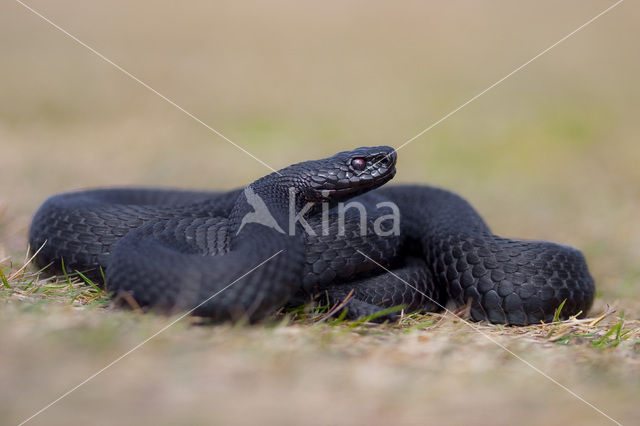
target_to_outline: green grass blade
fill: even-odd
[[[395,306],[383,309],[370,315],[359,318],[349,325],[349,328],[354,328],[364,323],[372,321],[390,314],[402,311],[405,307],[403,305]]]
[[[9,289],[12,289],[11,285],[9,284],[8,280],[5,275],[4,273],[0,268],[0,278],[2,282],[3,286]]]
[[[561,312],[566,302],[566,299],[564,299],[555,311],[553,319],[553,322],[558,322],[562,320],[560,318]]]

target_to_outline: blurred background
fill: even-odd
[[[29,5],[274,168],[364,145],[400,145],[614,3],[600,0],[516,2],[508,1],[387,2],[379,1],[309,2],[188,1],[119,1],[102,2],[30,0]],[[640,6],[626,1],[399,151],[397,182],[415,182],[443,186],[466,196],[499,235],[558,241],[584,250],[598,287],[598,303],[619,305],[637,319],[640,272],[640,146],[638,135],[640,57],[637,44]],[[144,185],[223,189],[247,184],[271,171],[13,1],[0,4],[0,257],[25,255],[28,224],[37,206],[52,193],[91,186]]]

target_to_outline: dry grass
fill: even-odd
[[[456,190],[472,201],[499,235],[555,240],[583,249],[598,286],[596,305],[588,318],[520,328],[465,323],[450,315],[408,315],[398,324],[376,325],[340,321],[317,309],[284,312],[261,326],[205,325],[191,320],[179,322],[32,421],[44,424],[94,423],[233,424],[367,424],[607,424],[606,418],[486,338],[493,339],[622,423],[637,423],[640,350],[640,220],[640,174],[637,136],[640,60],[634,55],[639,8],[628,1],[399,152],[398,181],[432,182]],[[406,2],[401,8],[386,2],[313,4],[278,1],[267,4],[191,2],[187,8],[168,2],[116,2],[93,4],[71,0],[52,3],[34,0],[31,5],[276,168],[358,145],[390,144],[397,146],[599,12],[610,3],[588,1],[519,3],[507,2]],[[42,279],[32,267],[25,268],[26,233],[31,215],[47,195],[75,187],[127,184],[230,189],[264,175],[266,169],[60,34],[14,3],[0,5],[0,240],[0,363],[0,422],[16,424],[174,320],[111,307],[107,294],[78,277]]]
[[[308,306],[281,313],[259,325],[212,325],[195,317],[182,320],[123,310],[110,301],[109,295],[83,277],[71,276],[43,279],[25,265],[2,268],[0,297],[8,303],[0,316],[0,329],[6,345],[3,355],[7,370],[1,380],[15,394],[46,395],[39,408],[153,336],[134,354],[95,379],[100,385],[87,385],[72,396],[73,410],[61,408],[72,402],[62,401],[37,420],[46,423],[110,423],[113,417],[99,418],[107,399],[118,406],[117,422],[132,424],[141,422],[182,423],[251,423],[265,420],[269,423],[351,424],[396,422],[414,424],[427,417],[449,424],[565,423],[578,417],[587,423],[599,424],[605,418],[560,388],[559,384],[592,402],[605,413],[632,416],[631,406],[638,377],[635,372],[640,364],[640,322],[608,306],[597,306],[590,317],[523,327],[470,323],[465,308],[452,313],[403,315],[398,323],[375,324],[363,320],[343,321],[332,307]],[[8,421],[22,420],[12,413],[34,412],[33,400],[6,396],[12,405],[4,405]],[[534,411],[526,420],[521,419],[521,410]],[[468,411],[456,410],[457,404],[464,404]],[[546,379],[536,369],[550,376]]]

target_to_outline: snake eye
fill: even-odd
[[[352,158],[351,165],[355,170],[360,171],[364,170],[366,167],[366,163],[365,159],[360,157],[357,157],[353,159]]]

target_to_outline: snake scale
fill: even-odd
[[[447,190],[421,185],[382,186],[395,176],[396,152],[390,147],[362,147],[319,160],[298,163],[256,180],[247,187],[225,192],[213,192],[144,188],[94,189],[53,195],[42,204],[32,220],[29,239],[33,250],[41,248],[35,261],[55,272],[63,266],[98,278],[102,267],[108,289],[116,294],[126,292],[141,306],[164,312],[194,309],[192,314],[217,319],[262,319],[283,306],[321,294],[333,305],[348,299],[343,308],[350,318],[371,315],[387,307],[402,306],[405,312],[441,310],[445,305],[468,306],[472,320],[518,325],[551,321],[557,308],[564,302],[561,317],[588,313],[594,297],[594,283],[580,250],[550,242],[509,239],[494,235],[477,212],[463,198]]]

